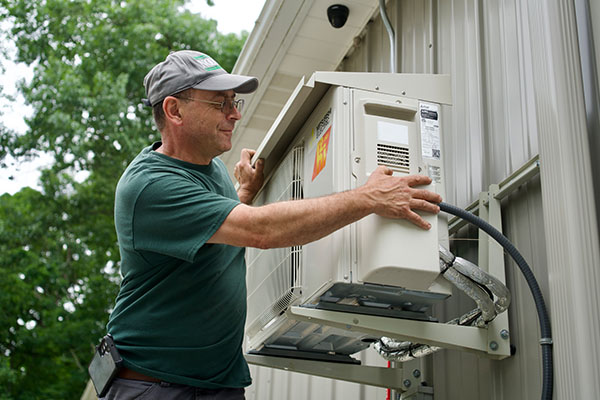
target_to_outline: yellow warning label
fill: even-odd
[[[319,174],[322,171],[326,164],[329,140],[331,131],[331,125],[327,130],[325,134],[322,136],[318,142],[316,151],[314,164],[312,178],[313,181]]]

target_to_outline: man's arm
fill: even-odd
[[[429,224],[412,210],[419,210],[434,213],[440,212],[437,205],[442,199],[437,193],[412,187],[431,183],[431,179],[425,176],[414,175],[401,177],[393,177],[391,169],[380,166],[370,177],[366,184],[356,189],[323,197],[273,203],[258,207],[253,207],[242,204],[236,206],[208,242],[228,244],[241,247],[274,248],[305,244],[319,239],[372,213],[385,217],[406,219],[424,229],[429,229]]]

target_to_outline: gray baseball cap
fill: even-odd
[[[211,57],[201,52],[190,50],[183,50],[170,53],[164,61],[156,65],[144,78],[144,86],[146,91],[147,99],[141,99],[146,106],[153,106],[159,103],[166,97],[190,88],[213,91],[220,91],[233,90],[237,93],[252,93],[258,86],[258,79],[254,77],[230,74],[226,71]]]

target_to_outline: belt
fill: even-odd
[[[161,380],[157,378],[151,377],[130,369],[123,367],[119,370],[118,375],[118,377],[121,378],[133,380],[137,380],[151,382],[161,382]]]

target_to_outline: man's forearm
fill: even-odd
[[[262,214],[259,218],[265,222],[264,236],[265,242],[256,246],[261,248],[282,247],[305,244],[322,238],[339,229],[364,217],[372,212],[366,198],[356,190],[336,194],[320,198],[299,200],[280,203],[275,203],[264,206],[264,209],[257,210]]]
[[[220,243],[243,247],[246,246],[264,248],[284,247],[304,244],[321,238],[344,226],[356,221],[372,213],[388,218],[405,219],[424,229],[430,229],[429,223],[416,213],[415,210],[437,213],[440,208],[436,205],[442,200],[438,194],[417,187],[430,184],[432,180],[425,176],[414,175],[399,177],[394,177],[388,168],[378,167],[363,186],[346,192],[338,193],[319,198],[298,200],[268,204],[260,207],[253,207],[243,204],[236,206],[213,236],[209,239],[209,243]]]
[[[229,244],[242,247],[273,248],[306,244],[326,236],[338,229],[358,220],[371,213],[372,207],[367,196],[363,195],[358,189],[318,198],[288,201],[273,203],[258,207],[239,205],[230,214],[227,223],[223,224],[211,241]]]

